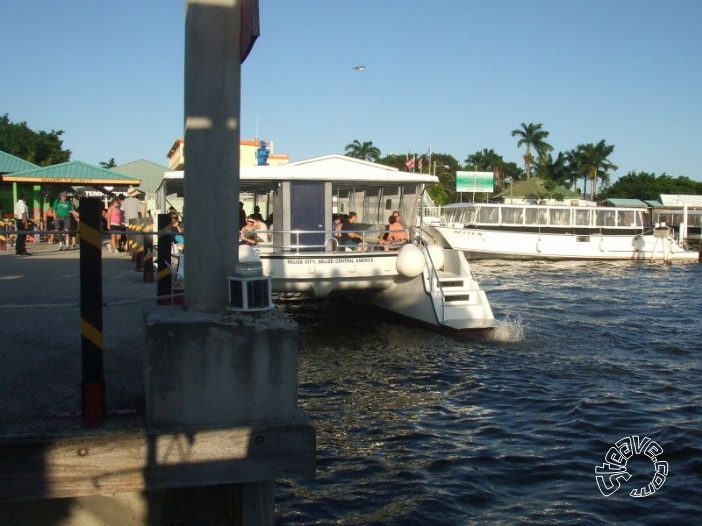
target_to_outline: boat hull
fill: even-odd
[[[472,274],[463,254],[453,250],[443,250],[441,255],[443,271],[436,273],[426,249],[419,249],[422,258],[426,259],[424,269],[419,275],[412,277],[403,276],[397,269],[398,252],[349,252],[314,254],[260,254],[263,274],[271,277],[273,293],[298,293],[311,297],[325,297],[331,295],[344,295],[355,301],[370,305],[388,312],[396,317],[411,321],[418,325],[456,336],[476,335],[489,332],[495,327],[495,320],[486,296]],[[443,288],[437,284],[444,280]]]
[[[486,229],[451,227],[431,227],[446,246],[465,252],[469,259],[479,259],[566,260],[570,259],[583,260],[637,260],[698,261],[699,257],[697,251],[687,250],[677,244],[670,238],[662,238],[652,235],[620,235],[551,233],[535,232],[490,230]]]

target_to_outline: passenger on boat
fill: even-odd
[[[388,221],[387,231],[379,237],[379,243],[384,246],[384,250],[394,250],[398,249],[409,241],[409,238],[407,232],[399,221],[397,216],[393,215],[389,216]]]
[[[341,237],[341,231],[344,223],[349,217],[344,214],[335,214],[333,217],[334,233],[334,237],[337,239]]]
[[[244,244],[252,246],[258,245],[259,239],[257,230],[260,230],[257,227],[258,222],[256,220],[253,216],[249,216],[246,220],[246,222],[242,228],[240,234],[240,244]]]
[[[407,227],[399,211],[395,210],[392,214],[396,219],[402,227],[404,229],[408,228]]]
[[[362,241],[363,243],[363,238],[361,234],[355,231],[355,224],[358,218],[356,212],[350,212],[347,219],[343,224],[341,228],[341,245],[351,248],[353,250],[362,250],[363,248]]]

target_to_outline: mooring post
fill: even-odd
[[[80,321],[82,368],[81,396],[82,402],[82,413],[86,427],[92,428],[100,425],[104,419],[106,410],[105,385],[103,366],[102,263],[102,241],[101,220],[102,204],[99,198],[80,198],[80,231],[81,235],[80,250]]]
[[[153,248],[152,223],[150,219],[145,225],[143,230],[144,234],[143,239],[144,256],[143,269],[143,279],[144,283],[153,283],[154,277],[154,259]]]
[[[171,244],[171,236],[164,233],[165,229],[170,223],[169,214],[159,214],[157,218],[158,236],[157,259],[157,294],[158,298],[157,305],[168,305],[172,304],[172,298],[166,298],[166,296],[170,296],[172,292]]]
[[[7,223],[0,218],[0,251],[7,251]]]

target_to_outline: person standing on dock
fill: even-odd
[[[21,193],[15,205],[14,210],[16,230],[26,231],[29,227],[28,207],[26,203],[26,197],[24,193]],[[16,255],[26,256],[31,255],[26,249],[26,242],[27,234],[26,233],[18,233],[16,237],[15,246]]]

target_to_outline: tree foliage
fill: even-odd
[[[70,161],[71,150],[63,150],[61,136],[64,132],[60,130],[42,131],[33,131],[28,127],[26,122],[14,123],[10,121],[8,114],[0,117],[0,150],[40,166],[47,166]]]
[[[681,194],[702,195],[702,184],[683,176],[675,179],[665,174],[659,177],[645,172],[629,173],[610,186],[610,172],[618,168],[610,159],[615,147],[602,140],[596,143],[582,143],[573,149],[552,155],[553,147],[544,140],[550,134],[539,124],[522,124],[521,128],[511,131],[512,135],[520,137],[518,146],[527,145],[524,170],[514,162],[507,162],[493,149],[485,148],[467,156],[463,166],[451,155],[434,152],[429,163],[426,154],[412,153],[398,155],[392,154],[377,159],[378,163],[405,171],[408,156],[418,159],[425,158],[422,172],[435,171],[440,182],[428,186],[427,191],[437,205],[441,205],[457,201],[456,184],[456,172],[460,170],[491,171],[495,174],[495,194],[504,191],[515,181],[525,178],[529,172],[536,172],[545,182],[544,195],[535,197],[561,200],[565,197],[558,191],[558,187],[566,187],[598,200],[614,197],[652,200],[659,198],[660,194]],[[345,147],[351,152],[362,152],[365,146],[373,143],[355,141]],[[537,171],[531,165],[526,166],[527,159],[533,164],[534,158],[531,149],[538,155]],[[582,190],[578,188],[579,181],[583,181]]]
[[[595,200],[598,179],[602,181],[605,185],[609,183],[609,171],[619,168],[610,161],[609,157],[612,153],[614,149],[614,145],[607,145],[603,139],[596,144],[591,143],[579,145],[572,156],[573,161],[576,165],[576,170],[590,181],[591,185],[591,190],[590,194],[591,200]]]
[[[531,169],[534,159],[531,149],[533,147],[537,154],[538,158],[537,166],[542,167],[545,161],[546,155],[554,148],[545,140],[550,135],[548,131],[542,129],[543,125],[541,123],[537,124],[529,123],[521,123],[521,128],[516,129],[511,131],[511,135],[519,137],[517,147],[526,146],[526,151],[524,157],[525,174],[527,178],[531,177]]]
[[[646,200],[658,200],[661,194],[671,194],[702,195],[702,182],[695,181],[686,176],[681,176],[674,178],[666,174],[658,176],[652,173],[644,172],[636,173],[632,171],[618,179],[614,184],[606,186],[598,195],[598,199],[603,200],[609,198],[624,198]]]
[[[375,162],[379,159],[381,154],[380,149],[374,146],[372,141],[367,141],[362,143],[355,139],[353,142],[346,145],[345,148],[345,155],[351,157],[373,162]]]

